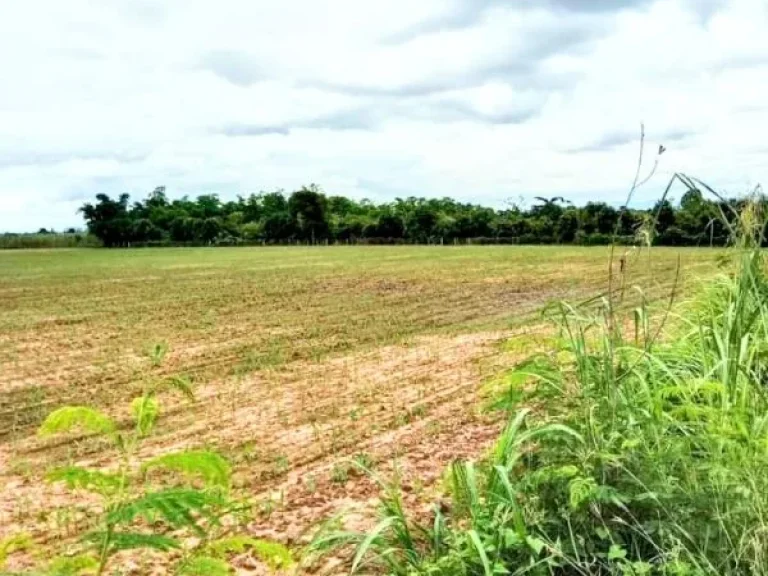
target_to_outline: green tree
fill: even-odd
[[[220,219],[216,217],[210,217],[198,222],[200,223],[198,230],[198,238],[204,242],[211,243],[220,235],[223,229],[222,224]]]
[[[86,203],[79,209],[86,221],[89,232],[101,240],[105,247],[109,247],[125,245],[130,241],[131,223],[128,212],[129,194],[121,194],[117,200],[112,200],[107,194],[96,194],[96,204]]]
[[[570,243],[575,240],[579,225],[579,222],[577,214],[575,210],[566,210],[560,217],[557,222],[555,231],[557,243]]]
[[[537,202],[527,211],[515,206],[499,210],[445,198],[407,197],[378,205],[365,199],[359,201],[339,195],[326,196],[317,185],[301,187],[287,198],[282,190],[239,196],[234,200],[222,201],[217,194],[203,194],[194,199],[187,197],[169,200],[165,187],[157,187],[143,200],[129,204],[127,194],[114,199],[104,194],[97,195],[95,203],[85,203],[81,209],[89,231],[108,247],[148,242],[231,244],[239,239],[260,240],[269,243],[284,243],[297,240],[309,243],[327,240],[345,243],[374,238],[419,243],[488,237],[504,242],[535,243],[575,243],[598,244],[611,242],[615,232],[624,237],[633,237],[658,215],[657,231],[661,242],[669,244],[698,244],[707,239],[714,244],[724,244],[728,236],[727,228],[719,214],[729,215],[744,204],[736,200],[708,201],[698,189],[691,188],[685,194],[677,208],[668,199],[647,210],[616,208],[604,202],[589,202],[578,208],[562,197],[536,197]]]
[[[309,242],[313,244],[328,237],[329,228],[326,214],[327,200],[318,187],[313,184],[308,187],[304,187],[290,195],[288,202],[289,212],[296,224],[297,237],[301,240]]]

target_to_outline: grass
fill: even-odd
[[[549,352],[536,354],[509,371],[495,407],[508,411],[508,424],[492,449],[477,461],[456,461],[450,466],[447,499],[428,515],[407,509],[400,486],[384,484],[378,525],[366,532],[341,531],[333,527],[319,534],[312,545],[315,552],[351,548],[352,572],[421,575],[549,574],[554,575],[768,575],[768,397],[765,392],[768,352],[768,278],[761,244],[764,221],[757,204],[746,207],[734,232],[737,243],[723,272],[660,319],[645,305],[626,314],[606,300],[595,310],[562,303],[551,310],[561,338]]]
[[[115,466],[106,441],[87,436],[40,442],[33,432],[50,412],[63,405],[87,405],[103,410],[121,431],[130,425],[130,404],[154,383],[191,385],[198,399],[193,405],[169,400],[151,432],[142,442],[142,458],[165,454],[179,447],[222,452],[234,464],[233,485],[249,496],[270,490],[294,471],[330,460],[325,472],[313,475],[313,498],[353,482],[357,470],[383,458],[372,449],[378,436],[388,438],[406,428],[423,429],[431,442],[447,436],[464,423],[464,411],[481,375],[476,363],[500,352],[494,345],[509,327],[526,325],[545,302],[564,298],[581,299],[605,288],[608,249],[567,247],[413,247],[373,247],[14,251],[0,252],[0,358],[0,457],[11,469],[25,469],[24,487],[3,489],[7,497],[40,505],[38,483],[47,469],[87,459],[103,471]],[[632,280],[647,286],[650,300],[667,295],[673,286],[682,291],[693,276],[715,270],[722,252],[705,249],[671,250],[655,249],[652,269],[639,265]],[[70,510],[72,502],[65,501],[59,510]],[[682,280],[673,284],[680,266]]]
[[[26,251],[0,252],[0,296],[5,304],[0,312],[0,410],[18,407],[36,386],[42,389],[43,400],[76,403],[86,396],[101,406],[126,400],[138,369],[159,342],[171,348],[165,369],[204,381],[237,371],[241,373],[278,366],[298,360],[317,360],[328,354],[389,343],[415,335],[437,331],[503,327],[551,299],[591,294],[604,286],[605,251],[601,249],[534,247],[342,247],[336,248],[211,249]],[[677,252],[658,250],[658,273],[667,288]],[[712,251],[684,251],[685,266],[712,265]],[[0,416],[0,424],[8,425],[8,412]]]

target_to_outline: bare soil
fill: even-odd
[[[410,507],[421,510],[436,496],[444,469],[452,460],[476,458],[490,446],[501,428],[498,416],[482,412],[479,392],[482,381],[510,359],[499,345],[511,337],[534,345],[541,331],[535,327],[513,332],[486,332],[446,336],[422,336],[405,343],[347,355],[340,355],[315,363],[293,363],[280,369],[210,383],[197,389],[194,404],[164,397],[166,413],[155,434],[141,448],[140,459],[181,449],[206,446],[221,450],[235,463],[235,490],[256,504],[257,513],[247,529],[255,536],[268,537],[298,548],[305,542],[318,522],[345,511],[349,523],[359,528],[371,523],[380,486],[350,463],[355,456],[363,453],[378,475],[390,482],[400,477]],[[78,442],[42,441],[33,435],[0,449],[0,462],[5,473],[0,478],[0,536],[26,531],[47,546],[59,547],[87,527],[88,512],[97,503],[83,494],[71,494],[60,485],[44,483],[42,473],[55,463],[68,462],[108,469],[115,465],[115,456],[104,443],[85,438]],[[242,574],[252,574],[254,569],[252,559],[242,558]]]

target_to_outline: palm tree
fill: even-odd
[[[560,204],[558,203],[571,204],[573,203],[561,196],[557,196],[549,198],[538,196],[534,197],[534,199],[537,200],[546,206]]]
[[[555,221],[562,212],[561,204],[573,204],[562,196],[557,196],[549,198],[538,196],[533,198],[541,203],[532,207],[532,212],[538,215],[551,217]]]

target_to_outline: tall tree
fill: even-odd
[[[86,203],[79,209],[86,221],[89,232],[101,240],[104,245],[108,247],[125,245],[130,241],[131,231],[131,222],[128,211],[129,194],[121,194],[117,200],[112,200],[107,194],[96,194],[96,204]]]
[[[303,187],[290,195],[288,202],[289,212],[296,224],[297,236],[301,240],[313,243],[327,238],[329,229],[326,213],[327,199],[317,186],[313,184],[308,187]]]

